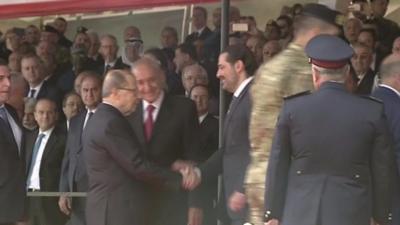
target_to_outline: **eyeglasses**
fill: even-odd
[[[121,88],[123,87],[117,89],[129,91],[135,93],[136,93],[136,89],[126,88]]]

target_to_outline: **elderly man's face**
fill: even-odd
[[[136,81],[139,97],[148,102],[151,103],[157,100],[161,94],[163,89],[163,78],[164,74],[158,74],[158,71],[150,66],[151,65],[144,64],[140,64],[133,68],[132,72],[135,75]]]
[[[352,58],[351,57],[351,62],[355,71],[357,75],[360,75],[366,73],[370,67],[370,66],[372,62],[372,57],[371,50],[367,49],[367,47],[357,47],[355,48],[354,49],[354,54]]]

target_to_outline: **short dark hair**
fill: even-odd
[[[191,97],[192,93],[193,90],[198,87],[201,87],[207,90],[209,99],[211,97],[210,93],[211,93],[210,87],[208,85],[200,84],[195,84],[189,91],[189,97]]]
[[[206,19],[207,19],[208,14],[206,9],[205,8],[200,6],[197,6],[192,9],[194,10],[200,10],[203,14]]]
[[[246,46],[242,44],[239,44],[235,45],[231,45],[225,48],[220,54],[227,53],[227,55],[226,60],[231,64],[233,64],[238,61],[242,61],[245,66],[245,70],[246,70],[248,76],[250,76],[254,75],[254,74],[257,69],[257,64],[254,57],[253,53]]]
[[[293,22],[292,18],[288,17],[290,16],[284,15],[279,16],[276,20],[285,20],[289,27],[292,26]]]
[[[172,34],[178,41],[178,34],[176,28],[169,26],[165,26],[162,30],[162,32],[166,31],[172,33]]]
[[[65,18],[61,17],[58,17],[54,20],[59,20],[65,22],[63,23],[67,23],[67,20]]]
[[[190,43],[183,43],[179,45],[178,45],[177,49],[179,49],[182,53],[187,54],[195,61],[197,61],[197,54],[196,49],[194,45]]]
[[[65,107],[66,105],[66,101],[67,101],[69,97],[74,96],[78,96],[80,98],[82,97],[74,91],[71,91],[66,94],[65,95],[62,102],[62,106]]]

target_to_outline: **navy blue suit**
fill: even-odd
[[[272,146],[267,173],[265,203],[266,214],[279,220],[284,225],[370,225],[370,218],[374,218],[379,224],[387,224],[390,206],[389,202],[391,181],[394,175],[393,161],[393,153],[390,143],[390,139],[382,104],[367,97],[360,97],[347,92],[343,84],[331,82],[326,82],[314,93],[291,97],[285,100],[277,124]]]

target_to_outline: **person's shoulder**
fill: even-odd
[[[299,99],[301,97],[307,96],[311,94],[311,91],[309,90],[305,91],[304,91],[297,93],[293,94],[293,95],[286,96],[283,98],[286,102],[287,101],[295,99]]]

